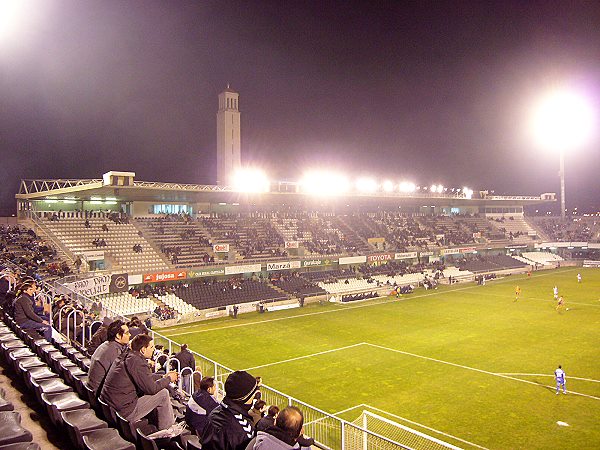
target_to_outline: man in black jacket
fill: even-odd
[[[202,436],[202,449],[207,450],[244,450],[255,434],[252,419],[248,412],[252,404],[254,393],[258,386],[256,378],[244,371],[235,371],[230,374],[225,383],[225,396],[222,403],[215,408],[208,416],[208,422]]]
[[[107,341],[101,344],[94,352],[91,357],[91,361],[88,376],[88,384],[98,396],[105,379],[112,364],[123,351],[129,342],[129,331],[127,326],[123,321],[118,319],[112,322],[107,329]]]
[[[155,375],[151,372],[147,360],[152,357],[154,350],[154,343],[152,338],[145,334],[140,334],[131,341],[131,348],[124,351],[118,357],[112,365],[107,375],[99,397],[107,403],[129,421],[133,423],[143,418],[153,411],[157,411],[158,421],[157,425],[159,429],[166,429],[175,423],[175,417],[167,388],[171,382],[175,383],[177,379],[177,372],[169,372],[164,376]]]
[[[205,427],[208,420],[208,416],[213,409],[219,404],[213,397],[218,389],[213,377],[204,377],[199,384],[199,388],[190,398],[186,408],[185,419],[187,424],[191,427],[195,429],[198,436],[202,436]]]
[[[183,344],[181,347],[181,351],[175,354],[174,358],[178,360],[180,364],[179,370],[182,375],[182,388],[187,394],[191,393],[191,384],[192,374],[195,370],[196,364],[194,356],[188,348],[187,344]],[[187,370],[183,371],[184,368],[191,368]]]
[[[34,300],[33,298],[37,290],[37,287],[35,281],[27,281],[21,285],[19,289],[21,293],[14,303],[14,321],[23,329],[32,329],[38,331],[42,331],[46,339],[50,341],[52,334],[52,330],[49,324],[49,322],[43,319],[35,313],[33,308]]]

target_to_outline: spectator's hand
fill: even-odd
[[[42,320],[42,323],[45,325],[49,325],[49,322],[46,320]]]
[[[172,380],[170,381],[174,383],[177,382],[178,378],[178,373],[175,371],[169,371],[167,374],[167,376]]]

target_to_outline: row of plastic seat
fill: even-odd
[[[34,392],[37,400],[45,409],[53,425],[66,429],[71,442],[75,448],[94,450],[133,450],[137,448],[146,449],[158,449],[157,443],[146,436],[143,431],[116,414],[109,406],[99,400],[87,385],[87,372],[90,360],[75,348],[67,344],[54,345],[36,336],[31,336],[21,330],[12,322],[14,332],[3,326],[0,332],[0,347],[3,358],[15,372],[23,378],[28,388]],[[187,448],[200,448],[193,443]],[[171,448],[181,448],[174,444]],[[5,434],[0,429],[0,436]],[[0,424],[6,423],[0,419]]]
[[[0,450],[16,450],[20,449],[39,450],[40,446],[36,443],[32,441],[32,433],[28,430],[21,426],[21,415],[14,411],[14,405],[10,402],[5,400],[6,394],[4,390],[0,387]],[[5,332],[10,330],[5,327],[0,327],[0,336]]]

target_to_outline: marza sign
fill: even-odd
[[[217,244],[213,245],[213,251],[216,253],[225,253],[229,252],[229,244],[225,243],[227,244]]]
[[[298,268],[302,267],[300,261],[288,261],[290,262],[274,263],[267,263],[267,271],[286,270]]]
[[[368,255],[367,257],[367,261],[370,262],[386,261],[393,260],[395,255],[391,253],[383,253],[385,254]]]
[[[179,271],[177,272],[165,272],[150,274],[145,274],[143,280],[145,283],[152,282],[159,282],[176,280],[183,279],[187,278],[187,273],[184,271]]]

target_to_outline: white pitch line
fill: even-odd
[[[242,370],[249,371],[270,366],[277,365],[290,362],[299,360],[330,353],[339,351],[363,345],[366,343],[357,343],[351,345],[332,349],[301,356],[279,361],[274,362],[252,367],[247,368]]]
[[[472,446],[478,448],[485,450],[489,450],[487,448],[471,442],[443,432],[438,430],[419,423],[410,420],[400,416],[393,414],[381,409],[371,406],[367,404],[363,404],[368,408],[375,410],[409,423],[450,438]]]
[[[215,331],[250,326],[258,324],[288,320],[292,320],[296,318],[348,311],[348,310],[383,305],[400,301],[396,298],[380,301],[374,301],[363,304],[344,307],[331,310],[300,314],[291,316],[269,319],[258,320],[250,322],[229,325],[179,333],[169,333],[169,328],[157,329],[157,332],[163,334],[169,338],[178,336]],[[446,292],[450,293],[466,291],[480,288],[483,286],[475,285],[455,288],[450,287]],[[413,295],[406,297],[402,297],[403,301],[428,297],[441,294],[439,292],[434,292],[425,294]],[[511,279],[504,278],[493,282],[496,284],[512,282]],[[198,324],[175,328],[177,330],[195,328]],[[533,276],[536,278],[551,275],[551,273],[545,273]]]
[[[337,416],[346,412],[359,408],[366,406],[364,403],[363,404],[359,404],[355,406],[348,408],[344,410],[333,413],[330,415]]]
[[[378,344],[366,343],[368,345],[377,348],[410,356],[456,367],[498,377],[512,380],[536,386],[540,386],[540,384],[533,382],[506,375],[472,367],[450,362],[416,354],[395,349],[379,345]],[[600,397],[585,394],[572,391],[568,391],[569,393],[597,400],[600,400]],[[544,385],[545,387],[554,389],[556,386]]]
[[[500,375],[521,376],[537,376],[554,377],[554,375],[550,374],[543,374],[523,373],[497,373]],[[600,383],[600,380],[570,376],[570,375],[566,378],[571,379],[592,382],[596,383]]]

